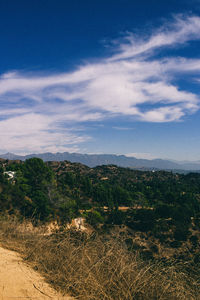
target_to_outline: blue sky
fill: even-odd
[[[167,158],[179,160],[200,160],[200,108],[199,104],[200,80],[200,0],[170,0],[166,1],[152,0],[84,0],[67,1],[63,0],[18,0],[0,0],[0,153],[11,152],[20,154],[50,152],[111,153],[148,158]]]

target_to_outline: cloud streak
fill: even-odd
[[[119,53],[110,58],[109,61],[113,61],[121,59],[125,59],[134,57],[137,55],[148,54],[152,54],[152,51],[164,47],[173,47],[179,44],[184,44],[185,42],[195,40],[200,38],[200,26],[199,17],[195,16],[187,17],[186,19],[183,15],[179,15],[175,17],[174,22],[165,25],[155,32],[149,37],[145,38],[135,38],[133,34],[129,34],[126,38],[127,42],[126,44],[122,44],[119,49]]]
[[[88,63],[71,72],[39,76],[31,73],[11,72],[0,75],[0,117],[1,151],[28,152],[34,152],[78,150],[79,143],[89,140],[89,136],[79,136],[71,130],[67,129],[69,124],[76,128],[80,123],[89,122],[96,122],[100,120],[122,116],[126,116],[134,120],[148,122],[171,122],[179,120],[188,114],[195,113],[199,108],[199,99],[198,95],[174,83],[177,78],[184,76],[191,80],[191,76],[199,76],[200,68],[200,60],[175,56],[158,58],[157,53],[169,47],[174,48],[187,44],[191,41],[200,39],[200,18],[196,16],[176,16],[173,22],[164,26],[147,36],[139,38],[130,33],[117,47],[115,53],[106,58],[102,58],[96,63]]]

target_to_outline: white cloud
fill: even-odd
[[[7,119],[0,122],[0,131],[1,143],[0,148],[1,152],[6,152],[8,151],[16,153],[31,153],[34,149],[34,153],[64,151],[68,151],[73,152],[78,150],[77,144],[86,141],[90,137],[84,136],[78,136],[68,130],[62,129],[57,126],[56,121],[52,122],[52,117],[47,116],[32,113]]]
[[[121,115],[131,117],[137,120],[149,122],[167,122],[178,121],[186,115],[193,113],[199,109],[199,96],[193,92],[181,88],[174,80],[184,75],[190,80],[191,76],[199,76],[200,68],[200,60],[177,57],[158,58],[155,54],[165,47],[176,47],[200,38],[200,17],[194,16],[189,17],[183,16],[177,16],[172,24],[167,24],[147,37],[136,37],[132,34],[127,37],[125,42],[121,43],[115,53],[108,58],[102,59],[97,63],[86,64],[81,66],[73,72],[39,76],[31,73],[9,72],[0,76],[0,114],[0,118],[1,151],[21,151],[25,148],[27,152],[41,152],[61,149],[65,150],[72,149],[89,138],[79,136],[67,128],[69,123],[75,127],[81,122],[97,121]]]
[[[146,120],[146,121],[153,122],[156,120],[158,122],[170,122],[178,120],[184,115],[184,113],[180,107],[174,106],[169,106],[167,107],[163,107],[156,109],[150,110],[142,114],[142,118]]]

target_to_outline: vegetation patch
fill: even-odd
[[[25,260],[31,263],[32,267],[42,273],[46,279],[56,290],[65,294],[70,294],[79,299],[85,300],[90,299],[106,299],[111,300],[120,299],[151,300],[162,299],[173,300],[177,299],[182,300],[199,299],[199,292],[200,284],[197,269],[188,262],[178,262],[174,260],[161,261],[142,259],[137,249],[130,251],[130,244],[133,245],[133,241],[124,230],[118,230],[113,232],[108,235],[101,235],[94,233],[89,236],[78,231],[70,230],[63,232],[58,231],[48,237],[44,235],[44,228],[40,230],[32,228],[31,230],[14,220],[9,221],[1,218],[0,227],[1,237],[1,241],[4,246],[20,252]]]

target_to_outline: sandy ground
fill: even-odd
[[[13,251],[8,250],[0,247],[0,300],[21,300],[25,299],[44,300],[48,299],[59,300],[72,300],[73,298],[66,296],[64,297],[55,292],[44,280],[40,275],[23,262],[19,254]]]

